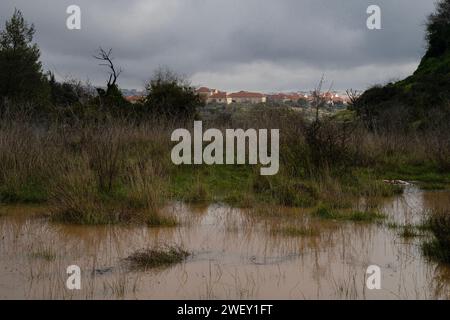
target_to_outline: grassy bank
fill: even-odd
[[[280,128],[280,171],[276,176],[262,177],[257,166],[242,165],[228,166],[176,166],[171,163],[170,154],[173,143],[169,140],[173,130],[180,127],[192,128],[192,123],[176,123],[169,121],[149,120],[138,123],[121,119],[112,119],[99,122],[70,124],[58,123],[41,123],[31,119],[14,117],[0,118],[0,203],[48,203],[52,209],[52,219],[61,222],[85,224],[144,223],[152,226],[173,225],[177,222],[160,209],[171,200],[180,200],[188,202],[223,202],[236,207],[250,208],[263,204],[312,208],[322,205],[332,209],[349,209],[365,212],[373,211],[370,200],[365,201],[365,208],[354,208],[355,200],[389,196],[403,192],[401,187],[385,183],[384,179],[418,180],[428,187],[446,188],[450,182],[450,177],[441,153],[443,141],[435,142],[431,133],[377,133],[365,130],[351,115],[326,117],[318,122],[307,120],[304,114],[286,109],[250,108],[224,119],[220,117],[204,122],[204,127],[227,128]]]

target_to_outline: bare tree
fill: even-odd
[[[109,76],[108,80],[107,85],[106,95],[108,95],[113,87],[115,87],[118,78],[122,72],[122,69],[116,69],[112,60],[113,60],[112,56],[112,48],[107,51],[105,51],[101,46],[97,54],[98,55],[94,55],[94,58],[103,62],[99,64],[99,65],[108,67],[109,71]]]
[[[359,98],[360,94],[357,90],[352,89],[348,89],[347,91],[346,89],[346,93],[349,99],[349,102],[350,106],[353,106]]]
[[[315,122],[319,123],[319,109],[326,107],[327,101],[326,97],[330,94],[332,87],[333,84],[330,85],[330,87],[327,92],[323,93],[322,90],[323,85],[325,81],[325,77],[323,74],[316,88],[311,93],[313,99],[312,103],[312,107],[315,108]]]

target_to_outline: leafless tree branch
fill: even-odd
[[[92,57],[98,60],[104,62],[99,64],[101,66],[105,66],[109,68],[110,69],[109,74],[109,76],[107,86],[107,90],[116,85],[117,80],[121,73],[122,73],[122,69],[116,69],[112,60],[113,60],[112,56],[112,48],[107,51],[106,51],[101,47],[100,46],[98,53]]]

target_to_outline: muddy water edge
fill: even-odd
[[[166,213],[176,216],[181,223],[175,228],[153,228],[133,226],[78,226],[53,223],[48,220],[46,207],[0,206],[0,299],[24,298],[29,299],[283,299],[450,299],[450,267],[430,260],[423,256],[421,246],[429,235],[423,234],[406,237],[397,226],[421,224],[430,210],[450,208],[450,191],[424,191],[408,186],[403,195],[379,200],[382,211],[387,217],[385,221],[372,223],[326,220],[313,217],[309,210],[281,208],[276,209],[280,214],[264,217],[252,214],[251,210],[237,209],[218,204],[192,206],[181,203],[173,203],[165,208]],[[125,258],[138,249],[169,245],[180,246],[191,254],[184,262],[169,266],[140,270],[130,267]],[[378,265],[382,272],[382,290],[367,290],[366,285],[366,270],[369,265]],[[66,285],[66,267],[75,264],[81,268],[81,290],[67,290]]]

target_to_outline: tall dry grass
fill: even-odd
[[[166,223],[159,211],[172,196],[171,188],[180,172],[170,161],[171,146],[170,135],[175,128],[192,128],[193,123],[176,123],[166,120],[148,119],[137,122],[132,120],[122,119],[69,123],[37,120],[31,117],[1,114],[0,119],[0,202],[48,201],[52,205],[55,219],[83,223],[110,223],[139,220],[152,224]],[[301,112],[288,109],[259,107],[247,109],[224,119],[220,117],[204,122],[204,127],[229,128],[280,129],[280,171],[278,175],[267,179],[259,176],[258,170],[251,170],[245,179],[224,173],[219,179],[233,179],[233,183],[223,185],[236,186],[235,180],[251,187],[244,188],[248,196],[239,196],[239,199],[250,199],[254,202],[263,200],[286,206],[312,206],[323,203],[342,208],[348,207],[355,197],[372,197],[392,195],[400,190],[381,181],[383,177],[392,174],[405,174],[412,178],[437,178],[429,171],[445,169],[449,165],[450,159],[447,155],[450,149],[449,134],[441,127],[431,129],[427,132],[415,131],[369,131],[351,115],[341,116],[335,115],[311,121]],[[218,181],[198,174],[198,170],[192,170],[192,180],[197,182],[186,187],[185,200],[216,199],[213,184]]]
[[[159,215],[159,210],[168,198],[168,175],[170,167],[170,131],[167,123],[156,122],[136,124],[132,122],[121,120],[114,120],[97,124],[93,123],[73,125],[40,122],[9,117],[0,119],[0,202],[32,202],[45,201],[52,205],[53,219],[72,223],[95,224],[141,221],[151,224],[175,223]]]

